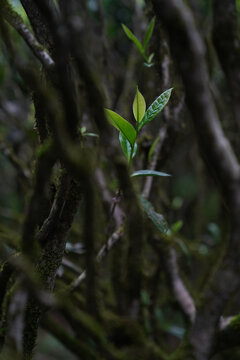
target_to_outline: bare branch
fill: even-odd
[[[96,260],[99,262],[102,261],[113,247],[120,239],[122,235],[122,227],[119,228],[114,232],[108,240],[106,244],[104,245],[103,246],[98,253]],[[72,284],[70,286],[71,291],[75,290],[81,283],[86,277],[86,270],[84,270],[79,276],[76,280],[74,280]]]
[[[193,324],[196,314],[196,310],[194,301],[192,297],[186,287],[179,273],[178,265],[177,260],[177,255],[175,249],[171,248],[170,251],[169,256],[165,259],[167,274],[168,274],[173,293],[175,297],[183,311]]]
[[[177,259],[177,254],[175,249],[170,244],[167,239],[162,238],[161,240],[152,240],[151,243],[153,247],[159,255],[160,261],[163,265],[164,270],[166,273],[168,280],[168,285],[170,289],[178,303],[178,304],[185,315],[190,322],[193,323],[195,319],[196,315],[196,309],[195,305],[194,300],[191,295],[184,283],[179,272],[179,269]]]

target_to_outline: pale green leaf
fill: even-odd
[[[95,133],[87,132],[86,133],[85,131],[84,136],[95,137],[99,137],[99,135]]]
[[[149,55],[151,56],[148,57],[148,62],[150,65],[155,54],[153,53]]]
[[[105,109],[105,112],[108,119],[113,126],[123,133],[123,134],[127,139],[130,143],[132,147],[134,146],[136,138],[136,132],[133,126],[127,121],[120,116],[120,115],[113,111],[108,109]]]
[[[84,134],[86,131],[87,130],[85,126],[84,126],[80,128],[81,133]]]
[[[171,175],[164,172],[162,172],[151,170],[139,170],[137,171],[132,174],[131,173],[131,177],[142,176],[155,176],[164,177],[171,176]]]
[[[144,62],[144,66],[148,67],[146,68],[151,68],[154,64],[155,63]]]
[[[139,130],[145,125],[154,119],[162,110],[168,102],[173,88],[170,88],[164,92],[150,105],[145,114],[142,120],[139,125],[138,130]]]
[[[142,119],[145,113],[146,109],[146,105],[145,100],[143,96],[139,90],[138,91],[138,86],[137,89],[133,104],[133,113],[136,121],[139,123]]]
[[[152,35],[155,23],[155,17],[154,17],[149,24],[147,29],[146,32],[143,42],[143,47],[146,52],[146,50],[147,46]]]
[[[168,229],[168,225],[166,221],[163,216],[155,211],[153,205],[147,200],[143,197],[143,196],[139,195],[139,199],[142,206],[149,218],[157,228],[159,230],[165,234],[167,233]]]

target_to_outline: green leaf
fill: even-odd
[[[160,139],[160,137],[161,139],[160,134],[154,141],[150,148],[149,152],[148,153],[148,162],[150,162],[154,151],[158,142]]]
[[[162,177],[171,176],[171,175],[166,173],[152,170],[139,170],[137,171],[132,174],[131,173],[131,177],[142,176],[158,176]]]
[[[148,68],[151,68],[154,64],[155,63],[144,62],[144,66]]]
[[[167,233],[168,229],[168,225],[166,221],[163,216],[155,211],[153,205],[143,197],[144,196],[139,195],[139,199],[143,209],[145,211],[149,218],[157,228],[159,230],[165,234]]]
[[[144,290],[142,290],[141,293],[141,301],[144,306],[148,306],[150,303],[150,301],[148,293]]]
[[[133,126],[127,121],[120,116],[120,115],[115,112],[108,109],[105,109],[105,112],[107,117],[111,124],[121,132],[127,139],[130,143],[133,148],[135,143],[136,137],[136,132]]]
[[[173,88],[170,88],[164,92],[150,105],[145,114],[142,120],[139,125],[138,130],[139,130],[145,125],[149,122],[153,120],[161,111],[165,106],[169,100]]]
[[[120,132],[119,135],[119,140],[123,151],[128,161],[129,162],[131,158],[131,152],[132,154],[132,158],[134,158],[135,155],[137,150],[137,145],[135,142],[134,147],[133,154],[132,152],[132,148],[131,145],[125,136]]]
[[[146,48],[152,35],[155,23],[155,17],[153,17],[147,28],[145,36],[143,42],[143,46],[145,52],[146,50]]]
[[[133,104],[133,113],[136,121],[139,123],[142,119],[145,113],[146,107],[146,105],[145,100],[143,96],[138,89],[138,86],[137,89]]]
[[[87,130],[85,126],[84,126],[80,128],[80,130],[82,134],[83,135],[86,131]]]
[[[135,44],[139,51],[144,57],[145,59],[146,57],[142,44],[140,42],[131,31],[126,25],[122,24],[122,27],[125,33],[130,40]]]
[[[99,137],[99,135],[95,133],[91,133],[87,132],[83,134],[84,136],[95,137]]]
[[[178,221],[173,224],[172,223],[171,230],[173,233],[178,233],[181,229],[183,225],[183,221],[182,220],[178,220]]]
[[[148,57],[148,61],[149,65],[150,65],[153,58],[155,54],[154,53],[150,54],[150,56]]]

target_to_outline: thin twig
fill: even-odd
[[[82,269],[77,266],[65,257],[62,260],[62,265],[78,274],[81,274],[82,273]]]
[[[121,227],[116,230],[111,236],[108,240],[106,244],[104,244],[98,253],[96,260],[97,262],[101,262],[106,256],[109,252],[120,239],[122,235],[123,231],[122,225]],[[86,277],[86,270],[84,270],[79,276],[76,280],[74,280],[72,284],[70,286],[71,291],[75,290],[81,283]]]
[[[9,146],[5,144],[6,143],[0,140],[0,149],[4,155],[14,167],[17,171],[19,175],[29,187],[30,183],[31,185],[30,176],[30,172],[26,167],[24,163],[19,159],[16,156]]]

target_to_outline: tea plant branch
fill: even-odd
[[[0,323],[2,323],[2,316],[4,316],[3,305],[4,298],[6,294],[8,285],[10,278],[12,275],[14,270],[8,260],[6,260],[1,264],[0,271]],[[1,343],[1,335],[0,337],[0,345]]]
[[[76,265],[68,259],[65,257],[63,257],[62,261],[62,265],[67,268],[71,270],[75,273],[79,275],[80,274],[82,273],[82,269],[81,269]]]
[[[57,269],[61,264],[66,242],[66,236],[72,224],[78,206],[80,190],[79,184],[73,181],[70,186],[68,192],[59,220],[53,232],[44,246],[41,257],[37,265],[37,272],[40,276],[46,288],[52,291],[54,285]],[[56,158],[60,157],[64,163],[67,163],[69,169],[69,162],[73,168],[72,161],[74,164],[74,171],[79,177],[79,166],[76,171],[76,164],[73,160],[72,146],[72,142],[70,141],[66,131],[62,130],[64,126],[64,120],[59,116],[59,102],[54,100],[54,90],[50,93],[45,89],[34,71],[29,70],[23,73],[33,88],[37,91],[43,102],[47,111],[49,117],[52,121],[50,125],[54,135],[54,141],[56,145],[60,135],[61,139],[58,147],[52,146],[55,150],[54,155]],[[43,307],[38,304],[35,299],[29,298],[27,306],[23,344],[24,344],[24,356],[31,358],[36,339],[38,326],[41,316],[44,311]],[[31,232],[28,232],[29,227],[25,225],[27,233],[27,238],[32,241],[34,234],[35,224],[35,220],[31,221],[31,217],[36,215],[34,210],[31,215],[30,210],[26,220],[29,221]],[[49,178],[50,174],[49,169],[42,172],[40,167],[39,172]],[[45,189],[44,182],[42,182],[39,194]],[[42,154],[49,149],[44,143],[41,147],[45,150]],[[43,160],[42,164],[46,166],[48,162],[45,164]],[[60,112],[63,117],[64,112]],[[33,200],[33,206],[35,201]]]
[[[166,273],[169,278],[169,284],[172,290],[172,292],[181,308],[183,312],[191,323],[193,323],[195,319],[196,315],[196,311],[195,304],[194,300],[186,286],[183,281],[179,273],[176,250],[174,248],[170,248],[169,253],[164,260]]]
[[[55,305],[55,300],[51,293],[45,289],[41,280],[36,272],[33,264],[29,260],[26,256],[19,252],[14,252],[16,253],[10,255],[2,245],[1,248],[1,259],[4,259],[4,265],[3,270],[6,266],[7,274],[14,274],[15,278],[17,278],[20,282],[24,283],[25,287],[29,292],[36,300],[40,304],[44,306],[49,308]]]
[[[49,184],[52,168],[56,160],[56,157],[54,153],[54,148],[51,142],[49,144],[40,150],[36,165],[34,186],[30,201],[28,207],[26,216],[23,227],[22,236],[22,249],[24,253],[30,255],[28,256],[33,256],[34,250],[34,245],[35,233],[38,222],[38,219],[42,204],[41,199],[45,198],[45,188]]]
[[[56,225],[59,221],[64,204],[66,200],[66,196],[68,191],[70,180],[69,176],[66,174],[65,170],[61,169],[62,173],[59,180],[60,183],[58,188],[57,193],[53,202],[49,215],[46,219],[38,232],[36,241],[42,245],[40,246],[44,246],[48,241],[52,234],[55,230]]]
[[[148,167],[151,170],[155,170],[157,166],[157,163],[160,152],[166,138],[168,128],[170,125],[169,112],[169,108],[167,104],[163,110],[163,114],[162,114],[164,122],[160,129],[154,145],[154,142],[150,149],[149,153],[151,161]],[[170,64],[169,55],[167,51],[164,55],[161,65],[158,64],[157,71],[161,73],[162,77],[162,84],[163,88],[167,88],[169,86],[170,72]],[[153,177],[147,177],[144,185],[143,194],[144,197],[147,198],[149,197],[151,190],[153,181]],[[167,48],[166,42],[164,40],[164,47]],[[153,152],[151,156],[151,151]],[[160,67],[161,66],[161,71],[159,67]],[[176,119],[171,119],[174,120]]]
[[[53,233],[51,234],[42,251],[40,259],[37,264],[37,273],[41,280],[45,289],[51,292],[53,291],[57,270],[61,264],[64,253],[68,232],[71,226],[79,204],[79,195],[80,191],[79,186],[75,181],[71,181],[63,208],[62,209],[61,215]],[[23,342],[24,346],[24,356],[31,358],[35,343],[39,321],[45,309],[35,301],[36,300],[29,297],[25,318],[25,326]]]
[[[169,132],[173,129],[176,134],[178,132],[178,128],[181,120],[180,114],[182,110],[184,103],[184,99],[183,97],[179,100],[178,104],[171,109],[172,111],[171,118],[170,120],[169,115],[168,104],[163,110],[163,114],[164,122],[160,129],[155,141],[149,151],[150,163],[149,162],[148,168],[151,170],[155,170],[157,167],[160,152],[164,146],[166,140]],[[150,195],[153,181],[153,177],[149,176],[146,180],[144,184],[142,195],[143,197],[148,198]],[[153,149],[152,155],[150,153]]]
[[[230,0],[226,3],[222,0],[215,0],[213,3],[213,37],[214,43],[221,65],[226,76],[233,101],[232,105],[235,119],[238,129],[240,129],[240,44],[238,30],[238,18],[236,5],[236,1]]]
[[[53,319],[49,316],[45,316],[43,320],[41,322],[41,327],[47,331],[48,332],[49,332],[63,344],[69,351],[76,355],[80,358],[85,357],[89,359],[89,353],[91,353],[91,351],[87,351],[87,347],[74,336],[69,333],[66,329]],[[93,353],[91,359],[98,358],[93,356]]]
[[[23,7],[27,15],[37,39],[41,45],[42,44],[45,47],[51,52],[54,48],[53,34],[52,33],[50,29],[49,24],[47,20],[46,15],[42,10],[42,8],[40,8],[39,3],[35,0],[20,0]],[[48,0],[47,1],[48,5],[49,4],[51,3],[52,7],[55,7],[54,3]]]
[[[196,310],[194,301],[190,293],[186,287],[179,273],[176,250],[168,243],[167,250],[158,250],[160,256],[161,253],[161,260],[164,264],[164,270],[168,277],[169,282],[168,283],[173,294],[183,312],[192,324],[194,320],[196,315]],[[163,109],[163,115],[165,119],[164,125],[160,128],[158,136],[159,139],[154,149],[152,159],[148,169],[153,170],[156,168],[159,154],[166,138],[167,134],[168,127],[171,126],[169,116],[169,110],[168,105]],[[143,197],[148,198],[150,195],[153,179],[153,177],[147,177],[144,186],[142,194]],[[174,117],[170,120],[176,123],[179,122],[179,115],[182,109],[183,101],[180,101],[177,108],[174,108]],[[169,63],[167,59],[163,66],[163,75],[164,83],[167,83],[169,78]],[[167,54],[164,58],[168,58]]]
[[[157,138],[159,139],[155,147],[152,157],[151,161],[148,167],[151,170],[155,170],[157,165],[158,157],[167,135],[167,131],[168,125],[167,123],[164,123],[162,127],[160,129]],[[151,190],[153,181],[153,177],[149,176],[151,177],[147,177],[145,182],[142,194],[143,197],[148,198],[150,195]]]
[[[3,4],[2,3],[0,7],[4,17],[7,21],[20,35],[32,51],[35,56],[39,59],[42,64],[46,69],[50,69],[54,66],[54,62],[50,55],[48,53],[44,48],[36,39],[32,33],[25,24],[23,20],[19,14],[15,12],[7,0],[2,0]]]
[[[97,256],[96,259],[97,262],[101,262],[108,254],[109,252],[119,240],[120,240],[123,233],[123,225],[121,225],[117,230],[112,233],[112,234],[108,239],[106,243],[106,244],[103,245],[99,251]],[[86,270],[84,270],[79,276],[79,277],[74,280],[70,286],[70,290],[73,291],[77,289],[82,282],[86,277]]]
[[[179,273],[177,261],[176,251],[168,243],[167,250],[163,251],[162,247],[157,246],[159,241],[152,242],[153,246],[157,251],[161,257],[161,263],[163,260],[166,273],[168,274],[169,282],[170,287],[174,295],[185,315],[186,315],[190,322],[193,322],[196,312],[195,305],[193,299],[185,285]],[[99,263],[108,253],[117,242],[120,241],[124,227],[124,223],[121,228],[114,232],[107,242],[100,250],[96,259]],[[85,279],[86,271],[83,271],[75,281],[73,282],[71,287],[72,291],[76,289],[81,283]]]
[[[31,186],[30,173],[29,171],[23,162],[19,159],[17,157],[14,153],[12,149],[3,141],[0,138],[0,150],[1,150],[3,155],[7,158],[12,165],[13,165],[17,172],[20,177],[26,185],[27,186]]]
[[[152,239],[150,242],[152,246],[158,254],[160,263],[164,264],[163,265],[163,269],[168,279],[168,285],[181,310],[186,317],[189,323],[193,323],[195,319],[196,315],[196,309],[194,300],[186,286],[180,274],[179,269],[177,258],[177,253],[172,244],[171,245],[171,240],[166,237],[161,237],[161,239]]]
[[[214,168],[222,183],[229,184],[228,189],[231,193],[231,181],[236,181],[239,177],[239,165],[236,157],[228,140],[223,132],[208,86],[209,82],[206,65],[204,57],[204,45],[202,40],[194,25],[190,12],[186,7],[180,10],[180,3],[178,6],[175,1],[170,1],[164,12],[160,14],[160,7],[165,1],[161,0],[161,4],[157,4],[155,0],[152,1],[157,17],[162,19],[167,28],[170,38],[171,49],[176,58],[181,60],[178,64],[184,80],[186,91],[186,100],[191,110],[200,145],[208,151],[208,157],[210,157],[211,165],[214,164]],[[173,49],[173,42],[175,45],[175,36],[179,28],[179,22],[175,23],[170,30],[168,20],[172,17],[176,16],[178,13],[185,26],[180,33],[182,42],[189,45],[189,56],[192,60],[185,69],[184,66],[181,51],[183,47],[179,45]],[[191,89],[198,89],[202,96],[196,96],[196,93]],[[199,109],[204,111],[203,116],[200,116]],[[212,146],[209,149],[209,139],[211,139]],[[192,75],[190,79],[190,72]]]
[[[97,168],[96,173],[96,177],[100,188],[103,195],[103,201],[106,202],[111,209],[112,216],[115,220],[116,228],[119,228],[122,224],[124,214],[122,210],[119,205],[118,201],[116,202],[111,195],[106,183],[103,172],[100,168]],[[113,208],[113,204],[115,204],[114,209]],[[109,218],[109,222],[110,224],[110,220]]]
[[[124,119],[118,114],[109,109],[105,109],[106,114],[110,122],[119,130],[120,136],[120,142],[123,150],[128,160],[130,166],[136,147],[136,138],[139,131],[143,126],[155,118],[168,102],[172,89],[170,89],[161,94],[146,111],[146,106],[144,98],[137,88],[136,95],[133,104],[133,112],[137,124],[135,130],[131,124]],[[131,254],[131,260],[129,260],[129,269],[127,279],[131,284],[133,278],[136,285],[133,296],[138,303],[137,297],[138,298],[140,293],[139,286],[141,275],[138,265],[141,254],[141,245],[140,238],[141,230],[139,233],[138,239],[136,242],[136,234],[134,230],[129,237],[130,244],[129,247],[129,254]],[[138,212],[138,202],[131,183],[129,180],[128,175],[125,173],[123,163],[119,163],[116,168],[118,172],[121,183],[121,187],[126,194],[125,195],[128,200],[132,198],[132,203],[136,203],[135,207],[137,214],[132,218],[137,220],[138,224],[137,227],[139,227],[139,220],[141,217],[140,212]],[[130,225],[129,223],[129,232],[135,227],[134,219]],[[83,280],[84,276],[80,275],[79,280],[77,280],[74,286]],[[141,175],[146,173],[150,176],[154,173],[148,174],[148,171],[140,171]],[[136,173],[132,174],[136,176]],[[131,303],[130,307],[132,307]]]
[[[186,101],[189,107],[196,130],[198,141],[206,162],[213,170],[221,186],[223,195],[231,213],[232,232],[225,258],[213,277],[204,295],[205,301],[197,313],[196,319],[190,333],[190,342],[194,349],[194,359],[203,360],[209,357],[216,325],[230,296],[234,293],[239,286],[239,280],[236,276],[238,269],[236,258],[240,252],[238,239],[240,235],[238,215],[240,208],[240,190],[239,186],[240,172],[239,164],[230,144],[223,131],[209,90],[209,82],[206,64],[204,56],[204,44],[196,28],[189,10],[182,1],[171,0],[167,1],[162,0],[158,1],[151,0],[158,20],[162,20],[169,34],[171,49],[175,58],[183,80],[186,92]],[[187,53],[182,52],[183,47],[187,49]]]
[[[220,322],[220,326],[219,331],[217,331],[215,336],[212,350],[211,355],[212,356],[220,352],[239,346],[240,326],[240,314],[226,318],[223,318]]]

